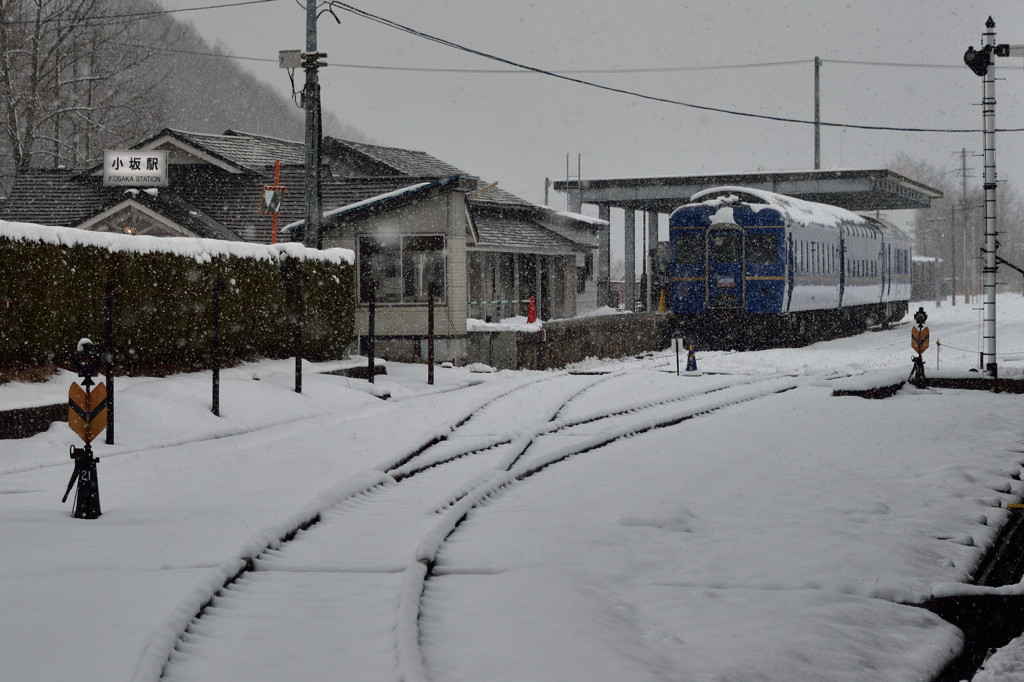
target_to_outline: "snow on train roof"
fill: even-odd
[[[844,223],[858,223],[870,225],[871,221],[849,210],[829,205],[807,201],[776,193],[744,187],[725,186],[704,190],[691,196],[690,203],[703,203],[709,205],[717,205],[730,204],[743,201],[751,205],[752,210],[758,210],[757,204],[763,203],[767,207],[774,208],[787,215],[793,220],[800,223],[834,226]]]

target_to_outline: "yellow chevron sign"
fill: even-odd
[[[107,390],[105,384],[101,383],[96,386],[88,393],[76,383],[72,383],[69,392],[69,399],[68,422],[73,431],[82,438],[85,443],[89,443],[107,427]]]
[[[928,326],[920,329],[916,328],[912,328],[911,333],[911,348],[921,356],[929,346],[930,342],[930,335]]]

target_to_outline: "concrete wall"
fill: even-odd
[[[550,369],[559,368],[590,358],[621,358],[651,351],[659,351],[666,347],[666,337],[662,327],[662,317],[649,314],[598,316],[546,322],[540,332],[494,331],[469,332],[469,362],[486,364],[499,369]]]

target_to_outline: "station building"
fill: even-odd
[[[542,319],[569,317],[594,310],[597,300],[595,257],[601,231],[608,226],[600,220],[539,207],[423,152],[329,138],[322,140],[322,208],[324,212],[324,246],[345,246],[357,255],[357,329],[352,351],[357,351],[368,330],[369,291],[372,284],[377,299],[376,349],[382,357],[398,360],[425,358],[427,294],[431,283],[437,284],[435,358],[459,361],[467,356],[467,318],[525,315],[531,296]],[[304,143],[228,130],[220,135],[166,129],[129,147],[134,150],[160,150],[167,153],[167,187],[104,187],[102,165],[84,169],[41,169],[21,172],[0,211],[1,220],[160,237],[199,237],[266,244],[297,239],[304,216]],[[274,217],[259,210],[267,186],[285,187],[274,234]]]

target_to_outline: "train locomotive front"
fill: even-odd
[[[800,345],[827,338],[858,333],[873,325],[883,325],[902,319],[907,313],[910,289],[910,241],[906,234],[889,224],[835,207],[749,188],[725,187],[702,191],[670,215],[666,283],[671,303],[674,332],[706,347],[743,348]]]

